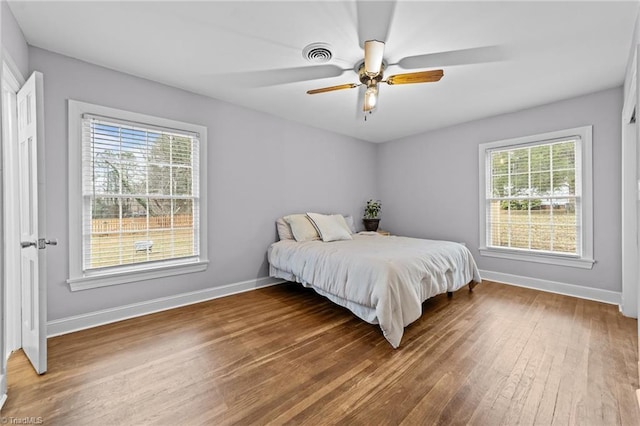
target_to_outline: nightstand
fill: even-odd
[[[381,235],[385,236],[389,236],[391,235],[389,231],[385,231],[385,230],[378,229],[376,232]]]

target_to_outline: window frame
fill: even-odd
[[[588,269],[592,268],[595,261],[593,257],[593,209],[592,186],[593,163],[592,158],[592,125],[580,127],[485,143],[479,144],[479,250],[481,255],[492,257]],[[488,197],[490,190],[490,179],[488,179],[491,165],[489,157],[491,150],[510,148],[514,149],[547,143],[557,139],[580,137],[576,150],[581,150],[580,178],[582,193],[580,197],[581,206],[580,241],[581,255],[546,253],[517,248],[501,248],[488,246],[490,227],[486,221],[490,218]]]
[[[207,197],[207,128],[203,126],[78,101],[68,99],[69,175],[68,203],[69,207],[69,277],[67,281],[72,291],[134,282],[203,271],[208,268]],[[185,131],[199,134],[199,257],[183,259],[171,259],[155,263],[130,264],[102,270],[83,271],[82,251],[83,247],[82,222],[83,208],[82,177],[82,119],[85,114],[101,116],[145,125]]]

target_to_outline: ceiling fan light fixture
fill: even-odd
[[[365,59],[364,68],[367,75],[372,77],[376,76],[380,73],[382,64],[384,51],[385,43],[380,41],[374,40],[369,40],[365,42],[364,50],[365,48]]]
[[[364,95],[363,111],[366,112],[372,111],[376,107],[378,95],[378,85],[372,85],[367,88]]]

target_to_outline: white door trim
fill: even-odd
[[[632,68],[633,70],[631,78],[631,95],[635,96],[636,114],[638,113],[638,102],[640,98],[639,92],[640,88],[640,84],[638,84],[638,61],[640,61],[640,45],[636,44],[635,43],[632,61]],[[637,143],[639,139],[637,118],[637,114],[635,126],[636,132],[636,154],[635,158],[636,176],[636,185],[639,183],[637,179],[640,174],[638,171],[640,166],[640,153],[637,152],[638,148]],[[638,238],[640,238],[638,234],[638,225],[640,222],[640,216],[638,213],[638,203],[636,202],[636,251],[636,260],[640,259],[640,253],[638,253]],[[636,295],[637,309],[640,310],[640,296],[637,289],[638,285],[638,275],[636,275]],[[636,187],[637,193],[636,200],[640,200],[640,187]],[[640,273],[640,269],[636,262],[636,274]],[[640,359],[638,362],[638,373],[640,378]],[[640,336],[640,321],[638,324],[638,336]],[[640,341],[639,343],[639,352],[640,350]]]
[[[20,305],[21,297],[20,281],[19,222],[18,195],[17,191],[18,173],[17,167],[18,161],[16,146],[17,142],[17,133],[16,126],[17,118],[16,95],[21,86],[21,76],[16,77],[7,63],[3,60],[2,96],[9,96],[9,112],[3,110],[3,114],[10,114],[8,121],[8,128],[3,127],[3,141],[2,145],[3,155],[3,185],[4,223],[3,227],[4,241],[3,250],[4,254],[5,310],[5,328],[6,332],[5,351],[7,355],[21,347],[21,333],[20,329],[21,317]]]
[[[639,191],[637,180],[638,156],[637,148],[638,132],[637,123],[631,123],[634,114],[637,114],[637,70],[636,61],[637,53],[635,53],[632,63],[631,77],[628,91],[625,96],[621,120],[622,130],[622,156],[621,163],[622,197],[622,290],[621,311],[626,316],[638,318],[638,215],[637,206]]]
[[[0,158],[0,189],[0,244],[5,245],[8,236],[10,240],[12,233],[7,235],[7,215],[15,221],[16,217],[11,215],[7,195],[13,193],[14,180],[6,172],[13,173],[14,167],[6,168],[9,161],[5,148],[13,142],[11,137],[16,135],[16,124],[17,109],[15,101],[17,92],[24,83],[23,77],[8,53],[3,50],[0,54],[1,65],[0,72],[0,104],[5,102],[5,94],[8,101],[14,100],[12,105],[2,105],[0,120],[0,149],[1,153]],[[3,255],[0,255],[0,394],[0,410],[4,404],[7,398],[6,366],[8,357],[12,350],[21,344],[21,334],[20,330],[21,322],[21,296],[19,278],[11,275],[16,268],[16,263],[7,263],[6,246],[1,247]],[[13,286],[8,286],[8,282],[12,282]],[[10,275],[4,274],[8,269]],[[15,250],[14,255],[19,253]]]

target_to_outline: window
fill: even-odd
[[[206,128],[199,126],[69,100],[70,168],[70,277],[68,281],[74,290],[141,280],[204,270],[207,264],[206,230],[206,206],[204,186],[206,182]]]
[[[480,218],[480,251],[482,255],[587,268],[591,268],[593,263],[592,233],[591,168],[591,126],[490,143],[480,144],[480,187],[481,195]]]

